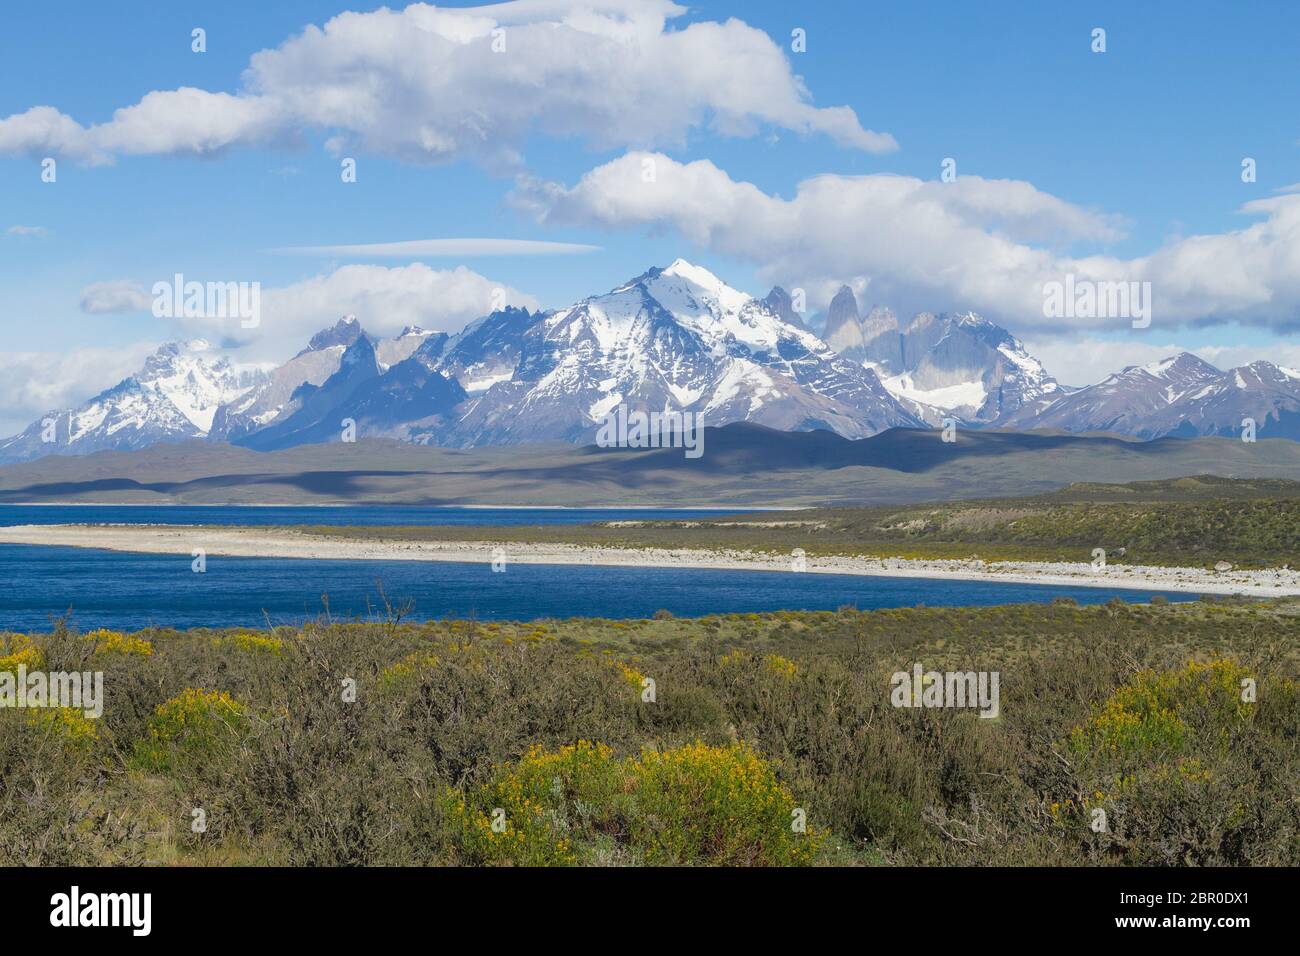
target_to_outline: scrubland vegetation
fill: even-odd
[[[1300,483],[1281,480],[1235,480],[1204,477],[1121,485],[1078,485],[1043,496],[869,508],[833,508],[668,521],[628,521],[583,525],[551,525],[504,527],[357,527],[315,526],[301,530],[325,536],[403,540],[568,542],[608,547],[728,549],[786,554],[798,547],[810,555],[859,555],[924,559],[967,559],[1090,562],[1095,548],[1106,549],[1109,564],[1212,568],[1223,560],[1241,568],[1300,567]]]
[[[528,623],[319,621],[300,628],[80,633],[61,626],[39,635],[0,634],[0,670],[103,671],[106,699],[101,720],[62,710],[0,709],[0,864],[582,865],[1295,864],[1300,860],[1300,606],[1235,601],[1080,607],[1063,600],[1055,605],[757,614],[641,621],[571,620]],[[926,669],[999,671],[1000,716],[984,720],[974,710],[894,708],[890,703],[890,675],[919,661]]]

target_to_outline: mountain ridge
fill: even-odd
[[[1112,432],[1144,439],[1241,434],[1243,418],[1255,421],[1257,438],[1300,438],[1300,372],[1261,361],[1224,372],[1189,353],[1126,369],[1083,389],[1063,387],[1007,330],[972,312],[918,313],[903,323],[889,307],[876,304],[863,316],[853,289],[843,285],[832,298],[819,336],[795,311],[793,297],[779,285],[760,299],[733,288],[711,272],[680,258],[562,309],[536,312],[508,307],[475,320],[455,335],[408,326],[392,338],[373,337],[353,314],[313,334],[306,347],[277,368],[238,369],[203,341],[161,345],[139,372],[72,409],[54,410],[0,445],[0,463],[204,438],[265,450],[365,436],[463,448],[556,441],[591,443],[604,417],[615,409],[695,413],[707,426],[749,421],[786,431],[828,430],[848,438],[865,438],[893,428],[931,429],[953,420],[964,428]]]

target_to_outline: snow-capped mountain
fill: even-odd
[[[972,424],[999,424],[1025,407],[1038,407],[1065,394],[1065,390],[1024,347],[1022,343],[1006,330],[973,313],[946,314],[920,313],[903,329],[891,309],[878,306],[862,317],[854,293],[846,285],[835,295],[827,312],[826,341],[845,357],[858,361],[878,372],[887,390],[931,425],[950,415]]]
[[[347,427],[352,429],[356,437],[387,437],[425,442],[451,424],[453,411],[468,397],[458,383],[439,374],[417,348],[411,356],[389,367],[384,367],[369,336],[360,333],[342,354],[337,370],[319,385],[305,383],[298,388],[287,411],[263,428],[235,439],[235,443],[263,451],[311,443],[321,443],[339,440]],[[386,342],[401,341],[406,335]]]
[[[923,425],[885,389],[873,371],[840,356],[812,333],[785,319],[768,304],[730,287],[708,271],[679,259],[666,269],[654,268],[606,294],[590,297],[568,308],[543,314],[510,307],[475,321],[456,336],[426,335],[405,359],[386,367],[383,349],[358,327],[336,328],[315,345],[333,349],[350,340],[335,369],[323,379],[296,386],[287,398],[282,394],[290,378],[281,377],[278,411],[249,431],[230,437],[237,443],[265,450],[334,438],[344,417],[355,421],[358,436],[376,435],[461,447],[556,440],[591,443],[606,416],[621,404],[632,410],[694,412],[708,425],[747,420],[783,429],[827,428],[850,437],[864,437],[894,426],[917,427]]]
[[[415,326],[407,326],[393,339],[383,339],[376,342],[376,355],[380,371],[386,370],[410,357],[425,341],[431,338],[447,339],[446,333],[434,333]]]
[[[138,373],[74,409],[54,410],[0,446],[0,464],[56,453],[76,454],[203,437],[263,450],[338,440],[346,433],[457,447],[556,440],[590,444],[608,414],[617,409],[696,412],[708,426],[744,421],[790,431],[823,428],[852,439],[895,427],[924,428],[952,415],[971,425],[1015,429],[1110,430],[1142,438],[1239,434],[1243,418],[1254,419],[1259,437],[1300,437],[1300,372],[1263,362],[1223,372],[1187,353],[1151,365],[1130,367],[1087,389],[1061,387],[1009,332],[973,313],[920,313],[902,327],[893,312],[880,306],[861,316],[852,290],[843,287],[828,308],[823,339],[798,320],[790,296],[778,287],[761,300],[733,288],[707,270],[680,259],[561,310],[535,313],[510,307],[477,320],[455,335],[409,327],[392,339],[375,338],[351,315],[316,334],[302,351],[277,368],[240,371],[202,342],[164,345]]]
[[[593,296],[558,312],[531,315],[517,311],[495,313],[445,345],[436,368],[459,382],[472,399],[443,443],[456,445],[505,444],[543,440],[592,441],[601,421],[617,406],[646,410],[674,410],[700,413],[707,425],[746,420],[784,429],[828,428],[848,437],[864,437],[894,426],[915,427],[923,424],[894,399],[871,370],[838,355],[814,334],[782,318],[767,303],[730,287],[709,271],[680,259],[663,269],[655,268],[604,295]]]
[[[365,334],[358,319],[351,314],[339,320],[335,325],[314,335],[305,349],[266,376],[256,387],[229,399],[216,411],[208,437],[217,440],[235,441],[293,413],[297,408],[296,392],[304,385],[319,386],[338,371],[342,357],[347,348]]]
[[[237,371],[225,357],[213,354],[207,342],[197,341],[165,344],[146,360],[142,370],[73,409],[52,410],[17,435],[0,442],[0,462],[15,462],[52,454],[83,454],[106,449],[136,449],[157,443],[207,436],[219,407],[258,388],[264,374],[257,371]]]
[[[1040,410],[1027,410],[1006,420],[1006,427],[1019,429],[1046,428],[1073,431],[1111,431],[1146,439],[1168,436],[1240,435],[1244,419],[1255,420],[1257,438],[1300,438],[1300,370],[1287,369],[1262,361],[1224,372],[1188,352],[1153,363],[1128,367],[1101,382],[1066,395]]]

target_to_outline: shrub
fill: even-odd
[[[91,750],[99,736],[95,721],[85,716],[83,712],[74,708],[49,707],[28,709],[26,713],[28,722],[37,732],[45,734],[72,748],[82,751]]]
[[[1143,671],[1113,694],[1091,719],[1071,733],[1071,745],[1077,753],[1114,761],[1123,768],[1149,760],[1152,755],[1178,755],[1187,749],[1194,733],[1188,722],[1194,723],[1198,741],[1204,743],[1207,735],[1222,735],[1228,725],[1246,717],[1249,705],[1243,701],[1241,683],[1250,673],[1235,661],[1220,658],[1207,663],[1191,662],[1181,669],[1163,672]]]
[[[714,748],[698,742],[619,761],[607,745],[580,742],[551,753],[536,747],[466,796],[449,790],[445,805],[451,838],[461,862],[498,864],[547,865],[614,861],[682,865],[801,865],[811,862],[823,839],[820,831],[795,832],[796,801],[765,759],[743,744]]]
[[[221,643],[245,652],[267,654],[278,657],[282,654],[283,643],[281,639],[249,632],[240,632],[222,640]]]
[[[19,665],[23,665],[30,671],[43,667],[44,659],[41,651],[25,634],[0,634],[0,672],[16,672]]]
[[[135,753],[137,761],[146,768],[160,772],[194,769],[216,759],[223,750],[240,738],[247,720],[245,708],[225,692],[187,688],[179,695],[159,705],[148,724],[148,740],[138,742]]]
[[[491,781],[472,790],[467,797],[450,790],[446,796],[446,815],[451,838],[463,862],[474,864],[567,865],[577,861],[571,836],[576,830],[586,836],[607,826],[615,813],[614,802],[623,789],[622,770],[607,746],[581,741],[551,754],[534,745],[515,765],[502,768]]]
[[[151,656],[154,651],[152,643],[146,640],[129,635],[122,632],[105,629],[98,629],[85,634],[85,640],[92,643],[96,654],[114,654]]]
[[[796,801],[765,760],[744,744],[716,748],[697,743],[660,752],[648,751],[635,763],[637,814],[633,822],[633,840],[641,846],[649,863],[744,865],[801,865],[810,862],[822,837],[812,829],[798,834],[792,827]]]
[[[766,655],[765,662],[768,669],[786,678],[793,678],[797,672],[798,668],[795,662],[779,655],[774,654]]]
[[[1272,760],[1265,750],[1250,758],[1259,743],[1247,732],[1253,722],[1255,704],[1243,701],[1242,683],[1250,671],[1233,660],[1218,658],[1205,663],[1193,661],[1180,668],[1164,671],[1144,670],[1116,690],[1090,718],[1071,733],[1069,747],[1080,759],[1081,793],[1051,806],[1052,817],[1060,824],[1082,826],[1100,806],[1111,819],[1094,842],[1134,864],[1239,864],[1247,861],[1242,852],[1246,845],[1263,846],[1276,837],[1276,824],[1263,824],[1257,780],[1230,770],[1234,763]],[[1284,697],[1287,682],[1280,682],[1279,691]]]

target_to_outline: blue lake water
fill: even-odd
[[[0,545],[0,630],[47,630],[52,619],[69,611],[76,626],[136,629],[154,624],[178,627],[291,624],[320,616],[325,594],[334,618],[370,618],[383,606],[380,589],[394,605],[411,603],[411,618],[470,617],[485,620],[524,620],[549,617],[594,616],[613,618],[645,618],[661,607],[679,616],[790,609],[831,610],[847,603],[864,609],[922,604],[947,606],[1045,602],[1060,594],[1091,604],[1118,597],[1131,601],[1148,601],[1154,592],[1120,589],[1044,586],[822,574],[685,569],[665,569],[511,564],[504,573],[494,573],[488,564],[398,561],[321,561],[208,556],[206,573],[192,573],[189,556],[137,554],[57,547]]]

